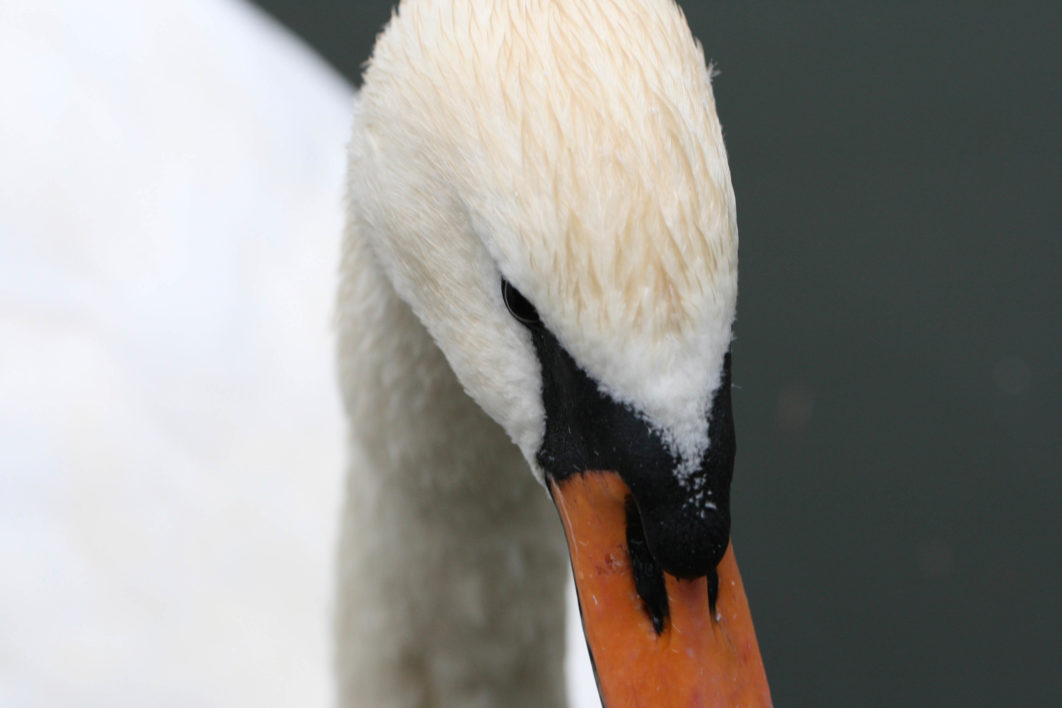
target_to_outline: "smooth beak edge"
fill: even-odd
[[[682,580],[663,573],[669,614],[659,635],[636,587],[627,546],[625,504],[631,492],[615,471],[589,471],[548,483],[566,532],[584,628],[604,707],[609,708],[675,708],[741,706],[772,706],[767,680],[744,590],[731,544],[718,567],[718,595],[713,618],[710,605],[707,579]]]

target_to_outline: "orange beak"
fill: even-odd
[[[637,562],[629,533],[630,490],[616,472],[595,471],[572,475],[558,482],[550,479],[550,489],[565,528],[586,637],[605,708],[707,708],[772,706],[771,699],[747,601],[731,545],[717,568],[718,592],[712,612],[708,579],[681,580],[660,570],[667,599],[655,598],[656,612],[649,608],[642,589],[636,588]]]

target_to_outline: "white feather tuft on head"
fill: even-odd
[[[404,2],[376,46],[361,96],[351,154],[351,197],[356,229],[364,233],[397,289],[429,329],[469,394],[504,427],[532,463],[543,432],[540,374],[528,333],[506,313],[500,294],[500,277],[507,278],[535,304],[546,326],[606,392],[645,415],[688,466],[697,463],[709,443],[705,418],[730,340],[736,300],[737,231],[733,191],[704,55],[672,0],[500,0],[470,3],[417,0]]]

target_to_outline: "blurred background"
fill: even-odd
[[[349,95],[393,2],[323,0],[259,0],[277,24],[234,0],[193,0],[175,9],[111,0],[89,10],[72,1],[0,2],[0,86],[11,86],[0,123],[0,383],[7,405],[0,409],[0,561],[0,705],[320,705],[326,700],[328,547],[339,502],[337,412],[330,388],[326,331]],[[741,291],[734,355],[739,453],[734,489],[734,535],[775,700],[779,706],[1051,705],[1062,695],[1062,523],[1062,199],[1062,7],[1056,1],[871,3],[683,2],[691,26],[719,71],[715,88],[739,204]],[[291,695],[260,671],[292,665]],[[201,682],[174,695],[186,669]]]

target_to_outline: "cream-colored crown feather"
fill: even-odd
[[[704,55],[672,0],[500,0],[477,2],[406,0],[377,44],[361,95],[352,158],[352,198],[356,227],[365,231],[397,287],[425,322],[468,390],[530,455],[542,432],[538,374],[526,333],[506,318],[497,293],[500,276],[510,279],[537,307],[546,325],[606,391],[644,412],[688,462],[695,462],[708,443],[705,416],[729,340],[736,299],[737,232],[733,192]]]

